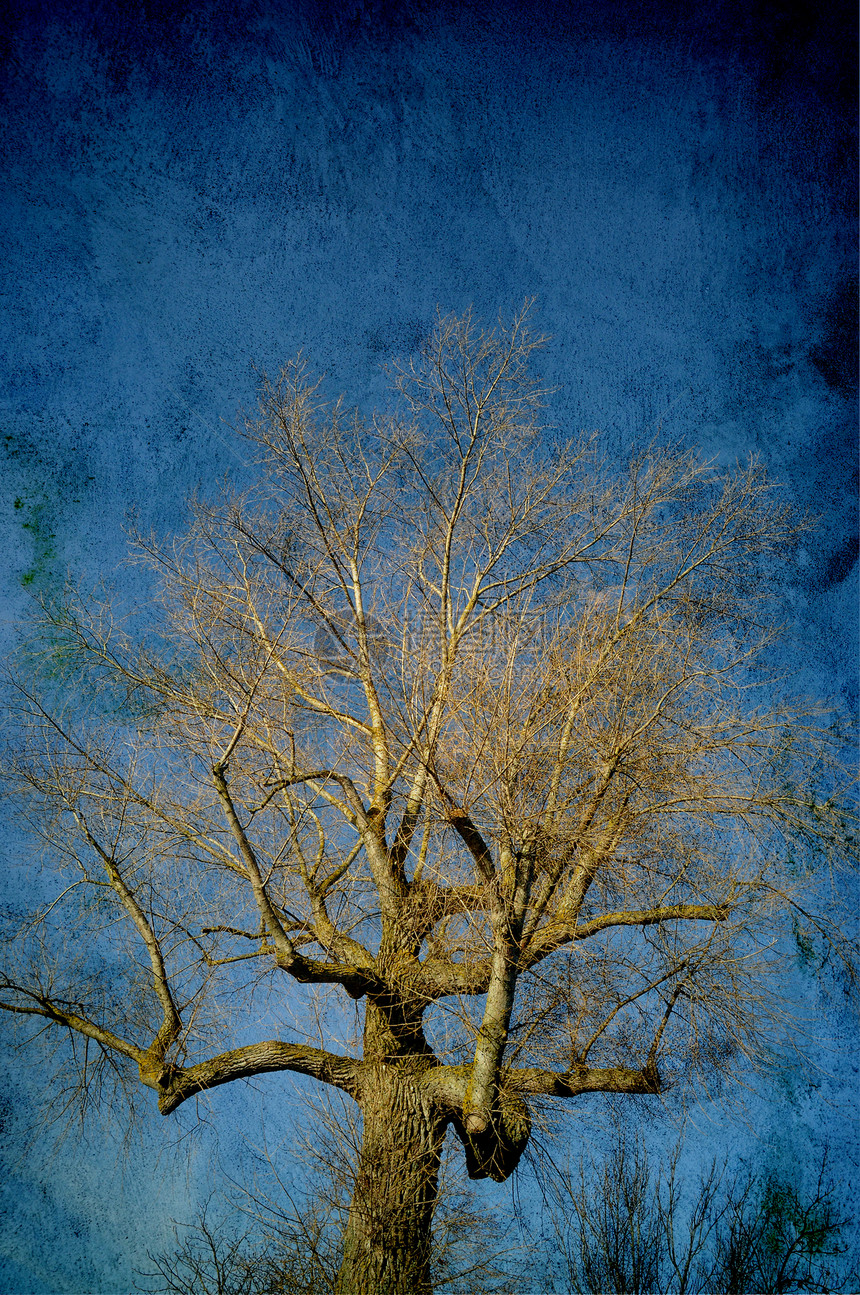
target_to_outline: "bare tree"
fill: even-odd
[[[826,1151],[821,1157],[814,1186],[805,1190],[801,1173],[755,1175],[750,1169],[733,1172],[713,1161],[689,1189],[680,1168],[682,1147],[680,1141],[662,1163],[653,1159],[639,1136],[621,1129],[603,1162],[581,1157],[577,1169],[557,1172],[551,1179],[551,1210],[556,1227],[560,1265],[574,1295],[710,1295],[782,1295],[790,1291],[829,1292],[857,1290],[857,1270],[845,1238],[851,1223],[839,1207],[839,1188],[828,1176]]]
[[[772,984],[791,927],[844,953],[838,872],[851,853],[838,778],[813,709],[778,703],[767,671],[771,571],[799,528],[758,465],[725,472],[684,452],[656,446],[614,473],[601,458],[599,438],[564,444],[538,425],[542,397],[528,370],[536,338],[520,316],[509,329],[481,330],[470,317],[443,320],[415,362],[396,370],[397,410],[368,424],[323,400],[299,363],[263,386],[261,412],[245,429],[261,464],[258,488],[195,506],[189,533],[173,542],[139,541],[159,593],[134,615],[80,596],[46,611],[42,658],[33,649],[17,684],[20,715],[6,777],[44,839],[59,887],[12,942],[0,1007],[78,1042],[82,1075],[135,1076],[156,1093],[162,1115],[222,1083],[292,1070],[347,1093],[361,1108],[362,1145],[337,1283],[340,1294],[429,1290],[432,1222],[445,1129],[456,1130],[471,1177],[508,1178],[527,1144],[534,1101],[572,1102],[582,1093],[650,1094],[765,1059],[774,1047],[782,1010]],[[350,1000],[361,1005],[362,1050],[342,1045]]]
[[[150,1257],[153,1268],[138,1274],[145,1284],[136,1284],[137,1289],[149,1292],[156,1291],[165,1295],[259,1295],[265,1286],[259,1270],[265,1267],[268,1256],[267,1251],[249,1241],[248,1234],[230,1229],[224,1224],[214,1226],[210,1220],[208,1205],[202,1208],[196,1221],[191,1224],[174,1224],[174,1243],[170,1250]],[[314,1295],[327,1289],[324,1285],[299,1284],[300,1276],[291,1287],[284,1286],[284,1290],[299,1295]]]

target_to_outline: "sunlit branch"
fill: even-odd
[[[523,958],[524,967],[530,968],[565,945],[587,939],[600,932],[614,927],[625,926],[642,927],[679,920],[690,921],[724,922],[731,916],[733,904],[678,904],[643,910],[608,913],[579,924],[550,921],[533,936],[528,949]]]
[[[347,964],[318,962],[299,954],[279,918],[265,888],[256,856],[236,813],[222,767],[216,764],[213,769],[213,777],[229,823],[240,850],[262,920],[275,948],[277,965],[302,983],[339,983],[354,997],[360,997],[378,986],[378,979],[365,969]]]
[[[59,1024],[97,1042],[104,1047],[120,1053],[140,1063],[148,1057],[149,1051],[130,1042],[75,1012],[71,1012],[49,997],[15,984],[4,977],[0,981],[0,993],[11,993],[24,996],[31,1000],[30,1004],[0,1002],[0,1010],[15,1014],[40,1016],[55,1024]]]
[[[101,859],[111,884],[135,926],[146,948],[150,961],[154,988],[163,1010],[163,1022],[152,1045],[153,1049],[163,1056],[181,1031],[181,1021],[172,994],[160,945],[142,909],[124,880],[114,859],[93,836],[82,813],[78,810],[72,810],[74,817],[88,843]]]
[[[168,1115],[190,1097],[232,1081],[271,1072],[290,1071],[306,1075],[351,1093],[355,1088],[361,1064],[351,1057],[344,1057],[304,1045],[294,1045],[272,1040],[229,1051],[188,1068],[170,1067],[148,1084],[159,1092],[159,1109],[163,1115]]]

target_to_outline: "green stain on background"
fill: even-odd
[[[57,547],[55,525],[56,509],[45,495],[38,497],[15,497],[14,506],[20,519],[20,527],[26,534],[32,554],[31,566],[20,576],[20,582],[25,588],[42,590],[56,578]]]
[[[2,508],[5,524],[11,524],[11,553],[23,555],[25,568],[17,578],[20,585],[29,591],[44,594],[65,582],[65,564],[62,558],[62,536],[75,526],[70,511],[82,503],[94,478],[86,473],[87,447],[79,443],[70,446],[65,435],[34,420],[32,425],[4,433],[0,439],[3,462],[2,475],[8,490]]]

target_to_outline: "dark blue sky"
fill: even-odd
[[[67,573],[113,569],[125,545],[121,527],[132,506],[144,527],[180,525],[184,498],[196,485],[243,471],[226,428],[254,397],[254,365],[272,368],[304,346],[311,363],[368,409],[386,398],[380,365],[391,352],[407,352],[430,327],[437,307],[494,315],[536,295],[540,325],[553,336],[542,362],[548,382],[559,384],[552,415],[564,428],[603,428],[613,454],[662,432],[729,461],[757,451],[797,502],[822,518],[786,581],[787,663],[806,688],[851,705],[855,697],[856,544],[855,95],[853,10],[839,4],[700,4],[300,3],[86,5],[21,4],[2,32],[2,404],[0,505],[6,561],[1,577],[7,643],[32,591],[50,591]],[[80,1289],[127,1290],[127,1252],[145,1243],[159,1207],[141,1186],[98,1223],[92,1198],[104,1165],[98,1146],[80,1154],[80,1179],[70,1186],[67,1161],[45,1171],[26,1158],[16,1170],[11,1292],[25,1271],[34,1292]],[[37,1255],[35,1220],[70,1212],[89,1230],[60,1273]],[[31,1081],[15,1061],[23,1101]],[[804,1106],[806,1126],[824,1118]]]

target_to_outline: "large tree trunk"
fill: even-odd
[[[438,1191],[438,1173],[447,1119],[421,1092],[410,1065],[378,1062],[363,1089],[361,1104],[363,1116],[363,1141],[344,1244],[344,1256],[336,1288],[338,1295],[430,1295],[431,1224]]]

